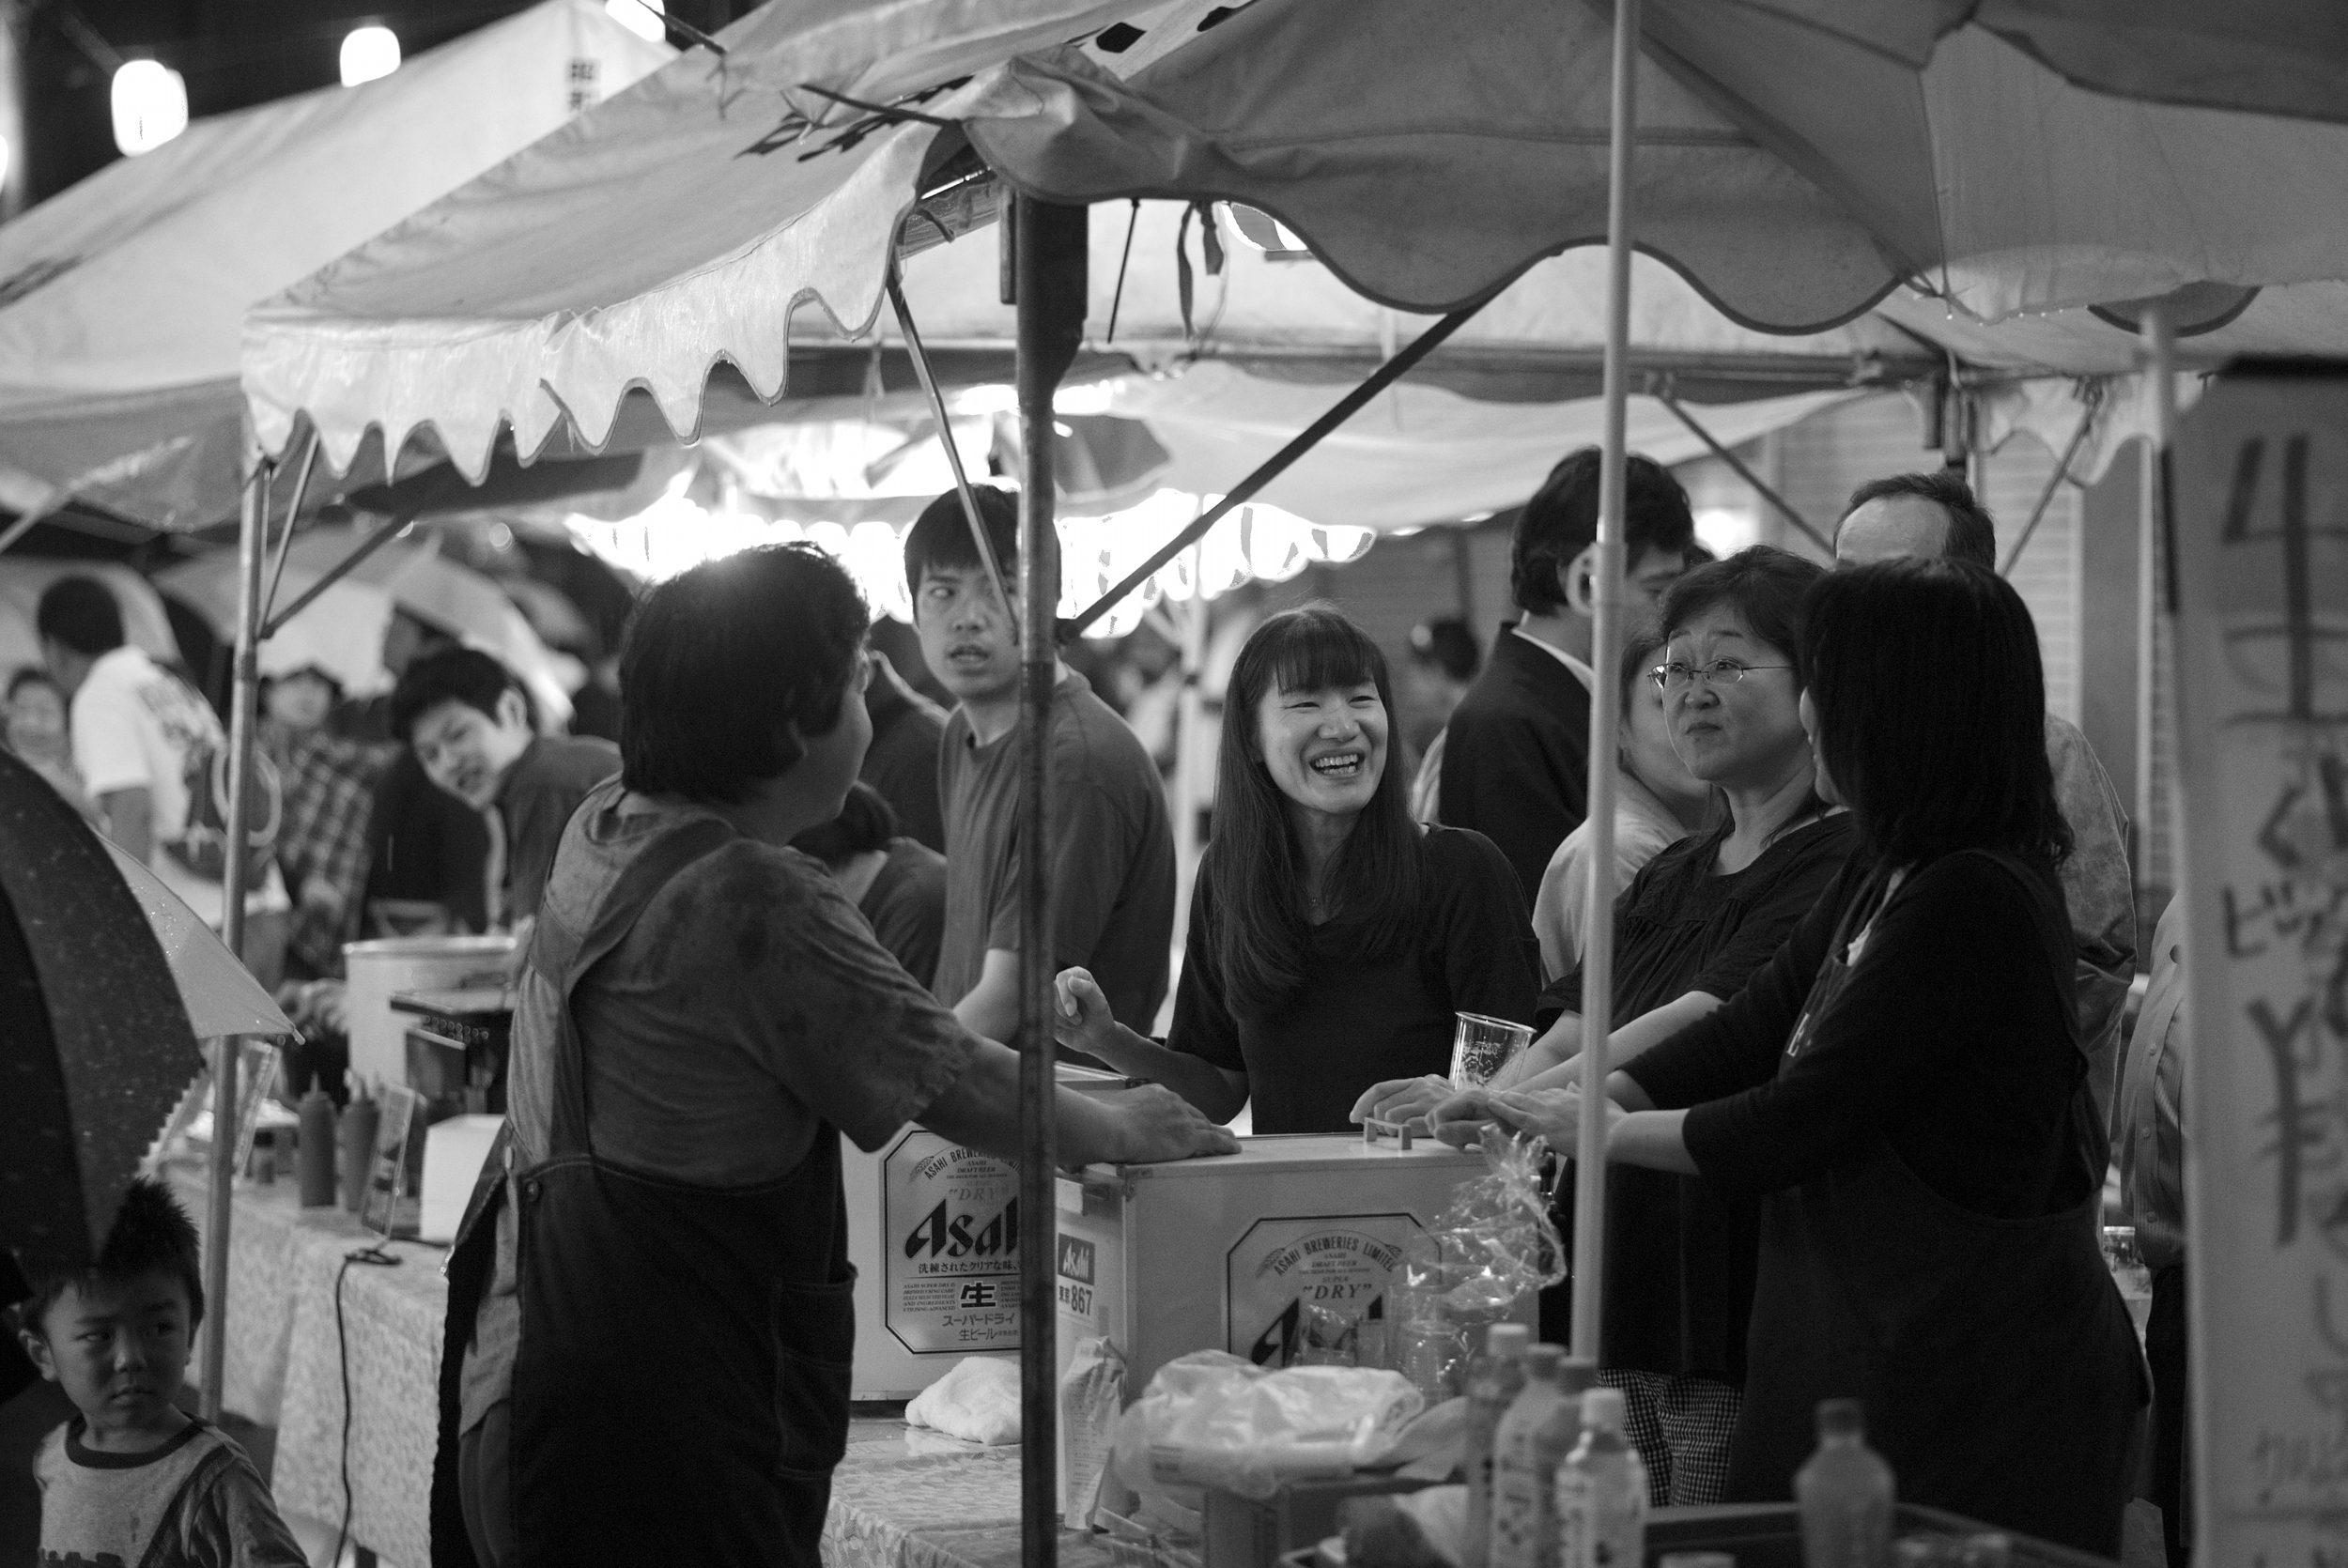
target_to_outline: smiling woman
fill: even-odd
[[[1169,1041],[1161,1047],[1111,1022],[1089,974],[1072,969],[1059,976],[1059,1038],[1125,1072],[1164,1082],[1220,1120],[1252,1099],[1258,1133],[1344,1131],[1359,1093],[1381,1079],[1445,1071],[1457,1011],[1525,1021],[1532,1015],[1537,962],[1522,895],[1504,856],[1479,833],[1413,823],[1400,774],[1389,767],[1391,685],[1383,653],[1339,611],[1317,605],[1270,617],[1256,629],[1235,663],[1227,697],[1214,836],[1200,865]]]

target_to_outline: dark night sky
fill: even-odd
[[[392,26],[409,56],[523,8],[529,0],[396,0],[371,5],[365,0],[70,0],[98,34],[124,54],[150,54],[181,73],[186,82],[192,117],[216,114],[337,83],[340,41],[352,27],[373,22]],[[25,54],[27,204],[43,199],[115,159],[107,73],[93,64],[59,20],[59,0],[29,0]],[[750,8],[754,0],[668,0],[672,13],[707,28]]]

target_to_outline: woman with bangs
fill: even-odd
[[[1391,688],[1385,658],[1359,627],[1332,607],[1311,606],[1269,617],[1252,634],[1233,667],[1225,711],[1213,833],[1199,868],[1169,1038],[1160,1045],[1115,1022],[1094,980],[1084,969],[1064,970],[1057,981],[1058,1040],[1127,1074],[1166,1084],[1213,1120],[1228,1121],[1252,1100],[1255,1133],[1345,1133],[1356,1098],[1381,1080],[1446,1072],[1459,1011],[1528,1022],[1537,996],[1537,957],[1520,885],[1500,850],[1477,832],[1414,823],[1390,747]]]

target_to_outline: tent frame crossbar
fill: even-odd
[[[1734,452],[1719,440],[1693,417],[1676,396],[1668,377],[1651,390],[1651,394],[1670,412],[1715,456],[1726,465],[1802,535],[1831,558],[1833,551],[1832,542],[1818,532],[1799,511]]]
[[[988,534],[952,431],[946,403],[904,292],[898,269],[892,259],[884,286],[911,362],[930,407],[950,467],[956,494],[981,561],[1002,607],[1017,620],[1017,606]]]
[[[2101,382],[2091,382],[2085,393],[2086,406],[2071,438],[2048,477],[2029,517],[2000,567],[2000,575],[2010,578],[2025,549],[2046,515],[2062,482],[2070,475],[2073,463],[2091,433],[2103,403]]]
[[[296,527],[319,452],[319,436],[314,427],[301,466],[282,531],[270,566],[266,589],[260,599],[260,620],[273,631],[277,623],[270,618],[276,600]]]
[[[1476,314],[1492,296],[1487,296],[1440,318],[1243,480],[1131,573],[1061,627],[1062,641],[1074,638],[1205,534],[1227,515],[1247,502],[1300,458],[1396,381]]]

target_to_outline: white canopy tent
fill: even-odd
[[[150,153],[116,161],[0,229],[0,501],[21,512],[46,510],[72,495],[163,529],[206,526],[233,515],[244,464],[239,352],[244,310],[546,134],[672,56],[612,21],[598,0],[543,0],[539,5],[406,61],[395,74],[352,88],[333,87],[202,121]]]
[[[1619,518],[1632,202],[1644,244],[1743,324],[1818,332],[1853,319],[1906,282],[1990,334],[2007,320],[2212,283],[2304,298],[2319,331],[2303,347],[2348,343],[2348,318],[2324,313],[2325,281],[2348,276],[2348,144],[2336,128],[2092,98],[1990,32],[1959,32],[1906,79],[1784,72],[1785,49],[1734,28],[1670,30],[1696,8],[1659,0],[1645,59],[1628,44],[1608,82],[1609,27],[1593,10],[1517,0],[1433,8],[1394,0],[1262,0],[1244,9],[1177,4],[1045,57],[1017,60],[949,95],[953,78],[1048,36],[1083,33],[1120,7],[840,8],[812,20],[762,12],[726,33],[724,64],[696,54],[253,314],[245,360],[256,429],[279,451],[306,413],[337,465],[375,434],[393,451],[428,425],[469,474],[482,472],[502,426],[530,454],[559,430],[590,448],[603,441],[631,387],[643,386],[678,434],[696,429],[704,377],[722,357],[764,396],[782,390],[794,308],[811,303],[852,331],[873,320],[898,254],[965,227],[991,210],[952,141],[905,115],[960,118],[986,162],[1019,186],[1022,380],[1022,419],[1047,448],[1054,366],[1042,358],[1053,203],[1149,195],[1242,200],[1281,217],[1353,288],[1389,307],[1429,312],[1475,303],[1542,254],[1615,235],[1605,324],[1609,517]],[[2109,328],[2056,315],[2029,356],[2044,371],[2106,371],[2130,352]],[[589,266],[561,268],[538,239],[549,222],[582,237]],[[1031,1444],[1050,1429],[1049,1390],[1031,1381]],[[1619,528],[1602,533],[1600,583],[1619,574]],[[1645,127],[1633,160],[1624,113],[1635,86]],[[1614,633],[1612,586],[1599,591],[1600,655]],[[1605,997],[1604,943],[1593,942],[1592,993]],[[1028,486],[1027,527],[1049,505]],[[2058,361],[2084,343],[2095,362]],[[1031,628],[1051,604],[1029,594]]]

